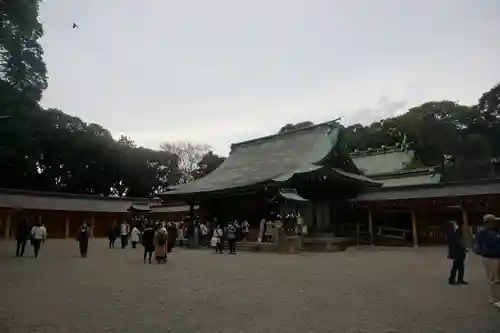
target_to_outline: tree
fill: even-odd
[[[210,145],[198,144],[193,143],[186,141],[179,141],[177,142],[165,142],[160,146],[163,151],[172,153],[178,157],[178,163],[177,167],[181,170],[181,175],[179,181],[181,183],[186,183],[193,180],[197,170],[200,162],[205,154],[207,154],[211,149]]]
[[[477,108],[480,117],[476,117],[481,120],[479,131],[480,129],[485,137],[486,136],[491,144],[492,152],[493,150],[494,157],[500,157],[500,83],[499,83],[483,94],[480,98]]]
[[[16,0],[14,1],[0,1],[0,80],[6,81],[17,90],[25,93],[27,97],[36,101],[40,101],[43,90],[47,87],[47,79],[46,66],[42,58],[43,52],[41,45],[38,41],[43,35],[43,29],[41,24],[38,19],[39,6],[40,0]]]
[[[130,137],[123,135],[121,135],[117,142],[118,144],[123,146],[125,147],[132,148],[136,148],[137,146],[135,142]]]
[[[194,171],[193,175],[194,179],[202,178],[213,171],[217,168],[224,162],[225,158],[217,155],[212,152],[214,151],[210,151],[206,153],[198,163],[197,167]]]
[[[309,127],[313,125],[314,125],[314,123],[310,121],[304,121],[294,124],[289,123],[283,126],[278,132],[279,133],[285,133],[294,130]]]

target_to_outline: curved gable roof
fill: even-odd
[[[209,192],[241,187],[257,184],[278,179],[284,175],[299,172],[300,170],[317,168],[316,164],[327,158],[338,141],[338,124],[334,122],[328,122],[284,133],[264,137],[231,145],[231,152],[227,159],[215,170],[206,176],[186,184],[180,185],[176,190],[165,193],[165,195],[176,194],[184,194],[200,192]]]

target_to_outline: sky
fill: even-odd
[[[39,15],[46,31],[42,41],[49,74],[49,84],[42,101],[43,106],[58,108],[87,122],[95,122],[110,130],[114,136],[127,135],[143,146],[157,149],[162,142],[187,141],[211,145],[217,154],[228,155],[229,144],[275,133],[282,125],[303,121],[324,122],[340,117],[343,124],[365,124],[401,113],[428,100],[451,100],[466,104],[475,104],[481,94],[500,81],[500,45],[497,34],[500,29],[500,0],[250,0],[180,0],[43,0]],[[80,26],[72,29],[73,21]]]

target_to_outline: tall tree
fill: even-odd
[[[217,168],[224,162],[225,158],[217,155],[212,152],[214,151],[210,151],[204,155],[198,163],[198,165],[193,174],[194,179],[202,178],[213,171]]]
[[[280,133],[285,133],[296,129],[305,128],[314,125],[314,123],[310,121],[303,121],[295,124],[289,123],[280,128],[281,129],[277,132]]]
[[[29,98],[38,101],[41,99],[42,92],[47,86],[47,79],[46,66],[42,58],[43,52],[39,40],[43,35],[43,29],[41,24],[38,19],[39,7],[40,0],[9,0],[7,1],[0,1],[0,79],[5,81],[12,85],[16,90],[24,92]]]
[[[180,141],[176,142],[166,142],[160,145],[163,151],[169,152],[177,156],[178,156],[178,167],[181,171],[182,174],[179,180],[181,184],[193,180],[200,163],[204,155],[208,153],[212,148],[208,145],[200,144],[196,144],[191,142],[185,141]]]

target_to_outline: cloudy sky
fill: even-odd
[[[146,0],[44,0],[41,7],[41,19],[45,27],[44,48],[50,79],[43,101],[44,106],[57,107],[88,122],[96,122],[107,128],[117,137],[121,134],[129,135],[139,144],[156,149],[163,141],[186,140],[212,145],[217,153],[227,154],[231,143],[274,133],[284,124],[308,120],[319,122],[341,117],[344,124],[366,123],[401,112],[424,101],[449,99],[468,104],[475,103],[480,95],[500,80],[500,43],[497,38],[500,27],[500,1],[496,0],[212,0]],[[79,24],[79,29],[72,29],[72,22]]]

